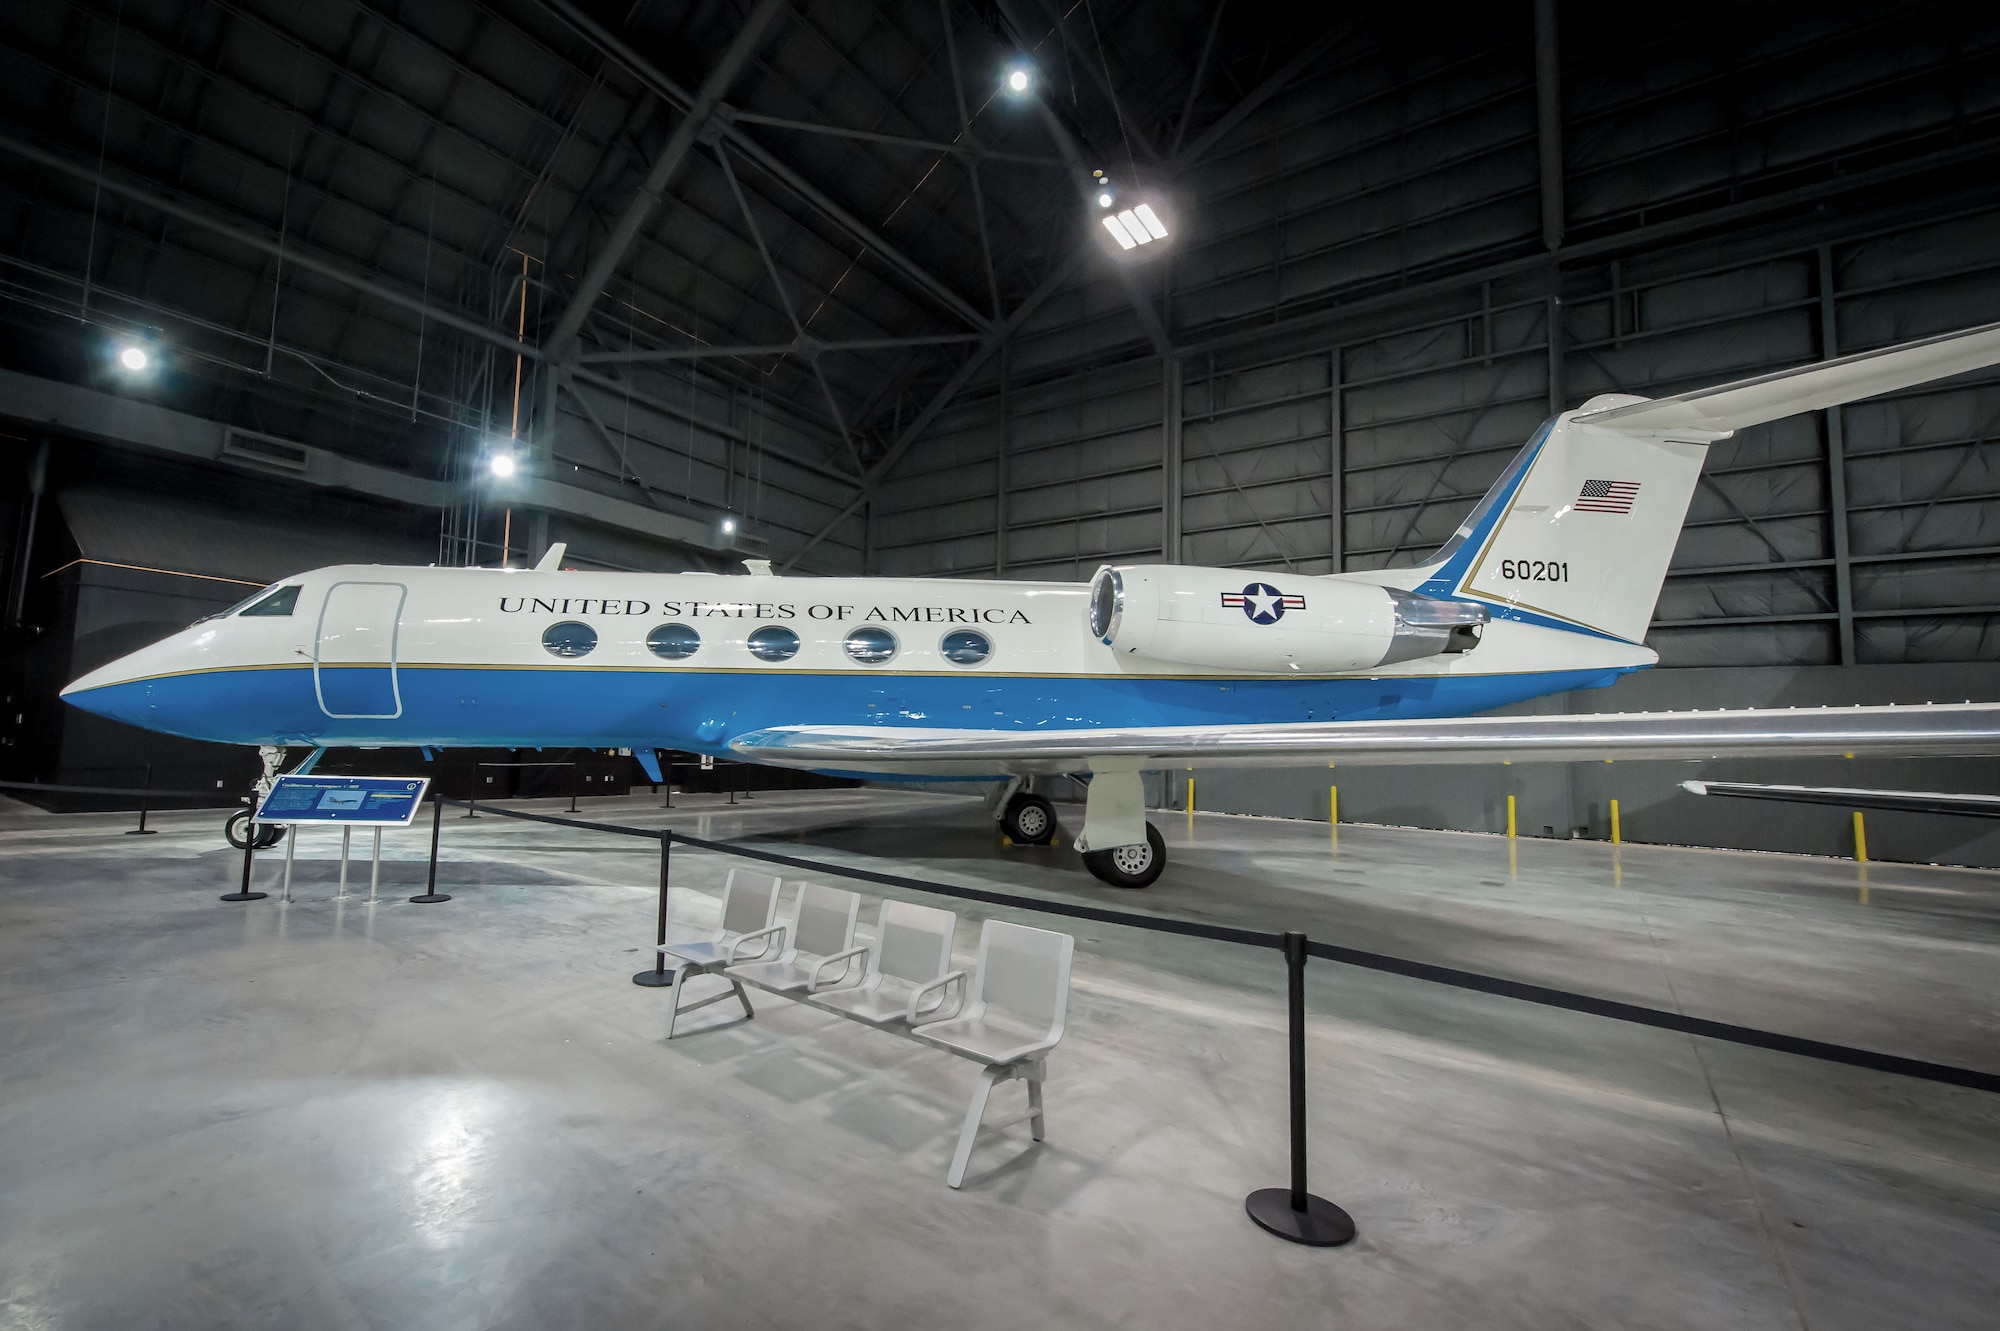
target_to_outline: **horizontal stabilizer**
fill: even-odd
[[[2000,323],[1979,327],[1669,397],[1606,408],[1576,415],[1578,422],[1635,432],[1692,431],[1716,436],[1802,412],[1819,410],[2000,364]]]
[[[1847,809],[1869,809],[1946,814],[2000,819],[2000,795],[1909,791],[1892,791],[1692,780],[1681,782],[1682,789],[1701,795],[1832,805]]]
[[[754,761],[820,769],[944,775],[1039,774],[1083,771],[1106,759],[1149,767],[1190,766],[1424,765],[1543,761],[1672,760],[1748,757],[2000,755],[2000,703],[1484,717],[1442,719],[1018,731],[950,730],[885,726],[772,728],[744,734],[730,743],[735,752]]]

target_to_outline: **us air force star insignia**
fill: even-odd
[[[1225,592],[1221,594],[1221,605],[1226,608],[1241,608],[1252,623],[1271,624],[1281,619],[1287,610],[1305,610],[1307,601],[1301,594],[1284,594],[1268,584],[1252,583],[1240,592]]]
[[[1285,596],[1269,584],[1254,583],[1245,587],[1242,594],[1245,614],[1253,623],[1264,624],[1276,623],[1283,616],[1285,609]]]

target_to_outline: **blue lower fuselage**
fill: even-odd
[[[1610,685],[1628,670],[1603,668],[1506,674],[1301,678],[1169,678],[1141,676],[1000,676],[722,671],[417,667],[333,669],[302,667],[211,670],[118,683],[68,696],[79,707],[138,726],[216,742],[299,746],[632,747],[723,754],[732,737],[771,726],[870,725],[1019,732],[1185,725],[1249,725],[1306,721],[1413,719],[1462,716],[1553,693]],[[392,715],[334,716],[328,712],[396,712]]]

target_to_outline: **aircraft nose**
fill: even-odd
[[[84,711],[118,720],[138,723],[146,709],[146,687],[140,680],[145,673],[138,665],[138,658],[144,653],[135,653],[88,672],[62,689],[59,695],[63,701]]]

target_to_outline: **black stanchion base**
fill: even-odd
[[[645,987],[671,987],[676,973],[672,970],[661,971],[647,970],[633,975],[633,983]]]
[[[453,898],[448,894],[432,892],[407,899],[412,903],[417,904],[431,904],[447,902]]]
[[[1303,1245],[1332,1247],[1346,1244],[1356,1238],[1356,1227],[1350,1216],[1338,1206],[1311,1194],[1307,1196],[1308,1209],[1303,1212],[1293,1210],[1291,1189],[1287,1188],[1268,1188],[1255,1191],[1246,1198],[1246,1212],[1257,1225],[1280,1238]]]
[[[154,829],[129,829],[122,834],[127,835],[155,835],[159,833]]]
[[[264,892],[236,892],[219,896],[219,900],[231,902],[244,902],[268,898],[269,894]]]

